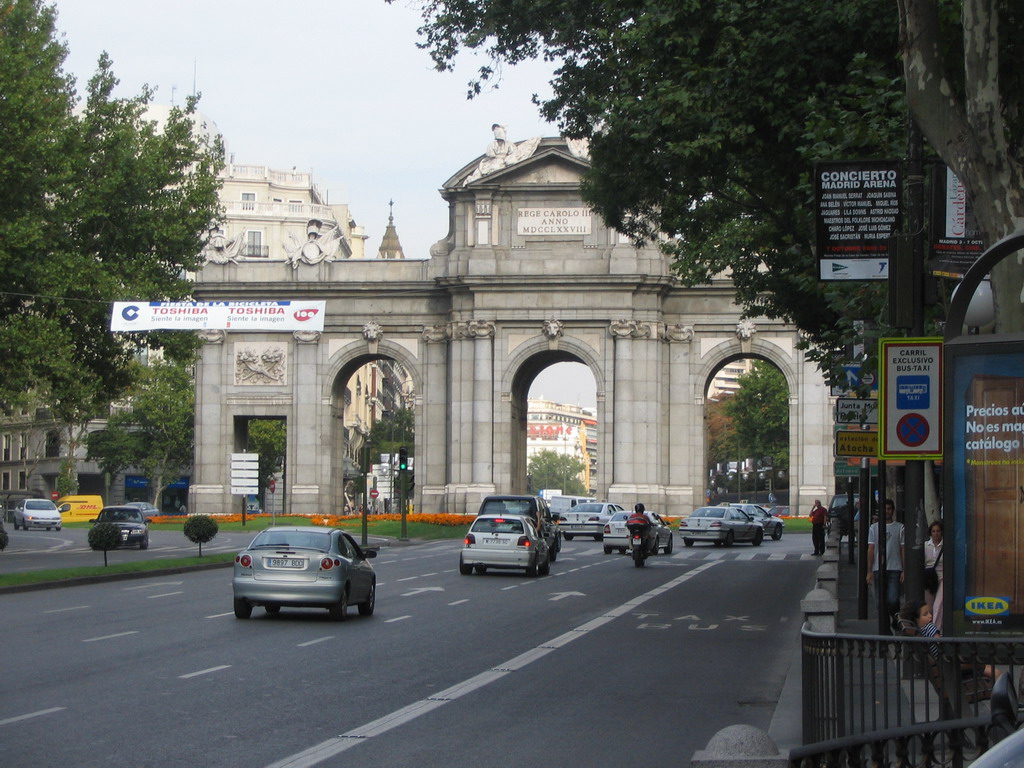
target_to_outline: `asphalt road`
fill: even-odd
[[[13,530],[8,524],[9,545],[0,555],[0,574],[14,573],[51,568],[64,568],[103,565],[103,552],[91,550],[88,544],[88,528],[64,528],[60,531],[32,530]],[[199,555],[199,547],[190,541],[179,531],[151,530],[149,550],[140,551],[136,546],[107,552],[109,563],[178,558]],[[203,545],[203,554],[218,552],[236,552],[245,548],[255,535],[254,532],[219,532],[211,542]]]
[[[274,618],[257,609],[247,622],[232,617],[229,570],[0,595],[4,665],[0,685],[0,765],[10,768],[65,764],[80,766],[362,766],[374,768],[534,764],[568,766],[683,766],[723,726],[744,722],[767,730],[800,634],[799,602],[809,589],[819,560],[809,554],[809,536],[799,534],[753,548],[681,547],[638,570],[627,557],[602,554],[600,544],[580,539],[566,544],[549,577],[529,579],[517,573],[459,576],[457,541],[385,548],[374,562],[379,581],[376,615],[331,623],[325,611],[284,609]]]

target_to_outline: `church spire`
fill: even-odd
[[[393,221],[393,200],[389,200],[389,220],[378,253],[378,258],[383,259],[406,259],[396,230]]]

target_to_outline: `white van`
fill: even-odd
[[[547,500],[552,514],[562,514],[571,510],[572,508],[581,503],[597,501],[596,498],[591,497],[564,495],[556,495]]]

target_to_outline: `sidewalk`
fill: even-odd
[[[802,650],[798,635],[787,676],[768,731],[769,735],[780,749],[785,751],[802,745]],[[841,634],[878,635],[878,624],[869,601],[868,619],[858,619],[858,565],[850,564],[846,540],[839,549],[837,592],[838,603],[837,630]],[[830,540],[828,545],[830,553],[836,551],[834,542]]]

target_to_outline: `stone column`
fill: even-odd
[[[666,325],[663,330],[664,340],[667,344],[668,388],[665,409],[668,415],[666,424],[667,464],[665,468],[666,484],[666,507],[663,511],[671,515],[687,515],[695,506],[703,502],[703,450],[704,442],[702,392],[695,391],[690,369],[694,330],[692,325],[678,323]],[[695,488],[695,482],[701,485]]]
[[[628,319],[621,319],[610,323],[609,331],[614,339],[614,390],[612,435],[613,445],[613,474],[610,494],[627,501],[639,497],[646,502],[655,501],[650,496],[659,489],[658,468],[660,464],[661,442],[660,415],[661,407],[658,345],[650,324]]]
[[[321,407],[318,357],[321,333],[297,331],[292,334],[295,341],[291,388],[292,394],[291,416],[287,425],[287,509],[290,513],[304,515],[341,513],[341,498],[333,499],[327,491],[330,487],[332,451],[330,445],[332,430],[326,420],[331,411]]]
[[[229,480],[230,472],[230,454],[234,449],[233,425],[229,415],[225,415],[224,399],[225,378],[230,372],[229,351],[225,344],[226,333],[220,329],[197,333],[203,342],[196,371],[197,410],[195,414],[195,441],[194,462],[187,506],[189,511],[204,514],[229,512],[230,496]]]
[[[447,402],[447,353],[451,330],[444,324],[424,327],[422,335],[422,391],[417,393],[417,421],[416,482],[417,492],[420,496],[420,509],[426,513],[441,513],[449,511],[445,496],[446,470],[449,459],[450,438]]]
[[[475,320],[468,323],[468,331],[474,339],[473,433],[472,478],[473,485],[493,485],[493,443],[492,439],[494,418],[493,345],[495,326],[493,322]]]

